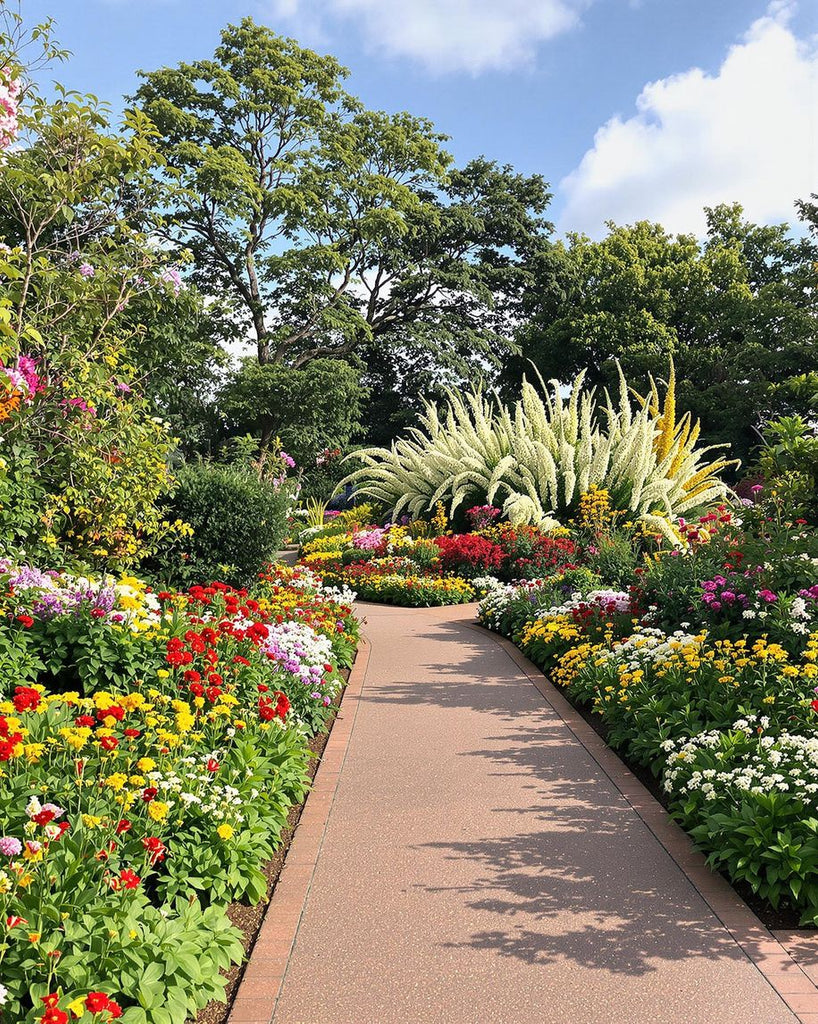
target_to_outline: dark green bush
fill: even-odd
[[[239,465],[228,466],[202,462],[184,465],[177,474],[177,486],[167,510],[167,518],[180,518],[192,527],[194,533],[162,551],[148,568],[155,578],[168,585],[185,586],[197,582],[219,580],[235,586],[245,586],[255,581],[264,564],[274,558],[287,532],[287,514],[291,504],[291,483],[279,484],[260,478],[253,469]]]

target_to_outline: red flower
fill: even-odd
[[[813,710],[818,712],[818,699],[816,699],[811,702],[811,706]]]
[[[21,686],[16,686],[13,701],[14,706],[17,712],[21,713],[28,710],[32,710],[37,708],[41,702],[41,696],[39,692],[31,687]]]
[[[152,801],[156,797],[158,793],[158,789],[155,787],[146,787],[142,793],[142,798],[143,802],[148,803]]]
[[[163,842],[157,837],[146,837],[141,840],[144,847],[150,854],[149,861],[151,865],[164,860],[167,848]]]
[[[16,619],[24,628],[28,629],[32,627],[34,623],[34,619],[29,615],[25,614],[22,614],[16,617]]]
[[[212,773],[216,773],[219,769],[220,765],[218,761],[214,758],[210,758],[207,763],[206,767],[208,771]]]
[[[117,748],[119,744],[117,737],[106,737],[108,736],[100,738],[100,746],[107,751],[111,751]]]
[[[141,734],[141,730],[130,728],[124,729],[124,735],[129,738],[138,738]]]
[[[85,1001],[85,1009],[92,1014],[96,1014],[108,1009],[110,1001],[107,994],[100,992],[89,992]]]
[[[116,829],[116,834],[119,835],[130,831],[132,827],[132,823],[128,819],[123,819],[118,822]]]
[[[124,708],[114,704],[104,709],[97,710],[97,717],[99,721],[103,721],[109,716],[114,718],[118,721],[122,721],[125,714]]]
[[[33,816],[32,820],[37,824],[41,826],[44,826],[48,824],[54,819],[55,815],[53,811],[49,810],[43,810]]]
[[[196,670],[190,669],[185,671],[183,676],[186,681],[191,683],[195,682],[197,683],[201,681],[201,674]]]
[[[77,727],[93,728],[96,724],[95,719],[89,715],[81,715],[74,719]]]
[[[69,1018],[67,1013],[59,1008],[59,993],[53,993],[41,998],[41,1001],[46,1007],[45,1013],[40,1017],[40,1024],[67,1024]]]
[[[110,1020],[121,1018],[123,1014],[122,1007],[117,1002],[110,1000],[107,1007],[107,1010],[110,1015]]]
[[[130,869],[124,869],[121,873],[118,880],[122,888],[127,889],[135,889],[139,886],[141,879]]]
[[[232,659],[234,664],[240,664],[246,666],[250,666],[250,661],[242,656],[238,655]]]
[[[101,608],[96,607],[91,610],[91,616],[97,619],[103,618],[106,612]]]
[[[6,923],[7,928],[11,929],[18,926],[22,924],[28,924],[28,920],[16,915],[7,916]]]

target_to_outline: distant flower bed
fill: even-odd
[[[537,575],[555,567],[569,564],[576,552],[575,542],[564,536],[553,536],[535,527],[496,523],[501,511],[485,505],[468,511],[469,520],[480,525],[479,532],[463,533],[447,532],[445,517],[432,525],[421,522],[380,526],[347,522],[344,512],[321,527],[313,527],[300,531],[302,562],[328,581],[356,589],[360,599],[412,606],[442,605],[472,601],[485,589],[475,582],[483,577],[493,581]]]
[[[357,624],[348,606],[353,594],[325,588],[309,571],[272,568],[252,594],[218,584],[178,593],[153,593],[136,577],[94,579],[51,572],[0,562],[0,659],[8,685],[0,705],[0,761],[3,773],[3,800],[0,809],[0,909],[6,933],[2,950],[1,1019],[18,1022],[122,1021],[177,1024],[223,993],[222,971],[243,956],[240,934],[226,917],[225,906],[238,898],[258,903],[268,889],[263,867],[273,854],[291,806],[306,794],[310,736],[323,727],[357,644]]]

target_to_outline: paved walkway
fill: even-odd
[[[361,605],[373,652],[319,857],[274,1016],[275,1024],[750,1024],[783,1024],[797,1020],[629,803],[501,645],[470,625],[474,608],[413,610]]]

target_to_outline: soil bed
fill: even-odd
[[[232,923],[244,933],[245,962],[234,965],[226,974],[228,982],[225,992],[225,1001],[212,1001],[200,1011],[194,1019],[194,1024],[227,1024],[234,997],[239,985],[282,869],[299,820],[309,794],[304,802],[293,806],[288,814],[288,824],[281,836],[281,845],[263,870],[268,880],[268,897],[255,907],[239,901],[227,907],[227,914]],[[309,768],[310,782],[314,779],[336,718],[343,693],[342,689],[333,700],[334,712],[325,731],[313,737],[308,743],[313,755]],[[344,670],[343,674],[348,681],[350,670]]]

